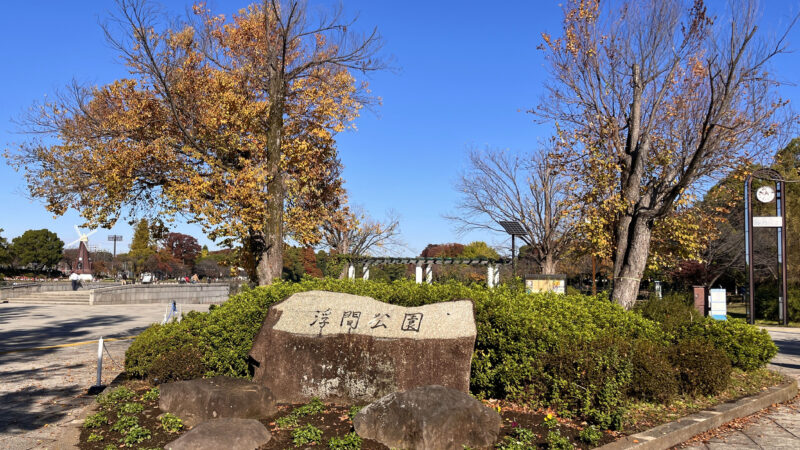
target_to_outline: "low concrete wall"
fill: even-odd
[[[51,282],[49,283],[27,283],[14,286],[7,286],[0,288],[0,300],[22,296],[41,292],[60,291],[64,291],[71,290],[71,282]]]
[[[227,300],[229,296],[229,285],[222,283],[212,284],[180,284],[130,285],[93,289],[90,296],[90,304],[98,305],[107,304],[141,304],[164,303],[199,303],[203,304],[214,303],[221,303]]]
[[[0,300],[43,292],[71,291],[71,282],[67,281],[65,282],[54,282],[32,283],[27,283],[14,286],[8,286],[0,287]],[[120,284],[112,283],[93,282],[91,283],[82,283],[80,290],[84,291],[92,289],[121,286]]]

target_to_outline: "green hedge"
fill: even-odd
[[[688,322],[670,323],[669,329],[637,313],[625,310],[605,299],[578,295],[526,294],[520,285],[501,286],[494,289],[454,282],[428,285],[407,281],[381,282],[322,279],[307,279],[297,283],[282,282],[246,291],[205,313],[190,313],[179,323],[150,327],[136,339],[126,353],[126,372],[135,377],[155,377],[154,369],[161,355],[171,352],[202,355],[202,362],[184,361],[187,373],[204,366],[207,375],[248,376],[247,356],[269,306],[301,291],[323,290],[367,296],[395,305],[414,306],[466,298],[474,300],[477,332],[471,375],[471,391],[478,397],[503,398],[557,408],[562,414],[582,416],[605,427],[616,426],[628,396],[663,398],[653,387],[643,390],[631,389],[632,380],[653,376],[644,368],[653,358],[633,358],[637,348],[666,349],[687,338],[710,342],[729,357],[734,366],[749,369],[762,366],[774,353],[774,345],[765,334],[752,327],[736,322],[710,322],[692,317]],[[169,378],[180,378],[180,368],[178,364],[168,367]],[[678,377],[681,368],[675,367],[670,376]],[[660,383],[653,379],[649,384],[656,387]],[[668,384],[673,390],[678,378]],[[663,399],[675,394],[671,391]]]

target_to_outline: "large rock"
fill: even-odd
[[[267,386],[274,394],[277,402],[304,402],[315,396],[334,403],[366,402],[373,401],[389,393],[425,385],[436,384],[468,392],[470,368],[476,333],[472,301],[463,300],[406,308],[377,301],[371,298],[331,292],[310,291],[296,294],[270,308],[250,353],[251,361],[255,367],[253,381]]]
[[[269,442],[271,434],[267,428],[257,420],[248,419],[224,418],[222,419],[215,419],[203,422],[177,439],[165,445],[165,450],[216,450],[220,449],[241,450],[253,450]]]
[[[404,392],[390,394],[365,407],[355,416],[353,421],[356,432],[360,437],[377,441],[391,448],[436,450],[487,447],[492,445],[497,439],[501,423],[500,415],[469,395],[456,390],[440,386],[425,386]]]
[[[248,380],[221,376],[212,378],[191,380],[162,384],[160,387],[159,407],[162,411],[171,413],[181,418],[189,427],[208,419],[227,418],[262,419],[274,415],[277,411],[274,398],[269,389],[262,385],[256,384]]]

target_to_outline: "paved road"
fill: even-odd
[[[152,323],[162,320],[166,305],[89,306],[0,304],[0,449],[50,448],[59,425],[72,420],[72,415],[92,400],[85,395],[86,389],[96,382],[97,343],[79,345],[102,337],[128,337],[139,333]],[[102,383],[107,384],[121,371],[125,351],[130,344],[130,339],[107,342]],[[208,305],[182,305],[183,311],[208,309]],[[65,345],[70,345],[36,350],[30,348]]]
[[[693,444],[687,448],[694,449],[800,449],[800,399],[796,398],[793,402],[770,409],[739,430],[735,429],[721,433],[716,437],[704,442]],[[768,331],[779,348],[779,352],[770,365],[771,369],[781,371],[800,380],[800,328],[765,327]]]

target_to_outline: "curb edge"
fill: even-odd
[[[773,386],[766,391],[756,395],[742,398],[734,402],[723,403],[711,409],[698,412],[636,434],[625,437],[598,448],[604,450],[641,449],[646,450],[660,450],[670,448],[692,438],[697,435],[718,427],[733,420],[753,414],[774,404],[785,402],[795,397],[798,392],[797,381],[793,379],[777,386]]]

